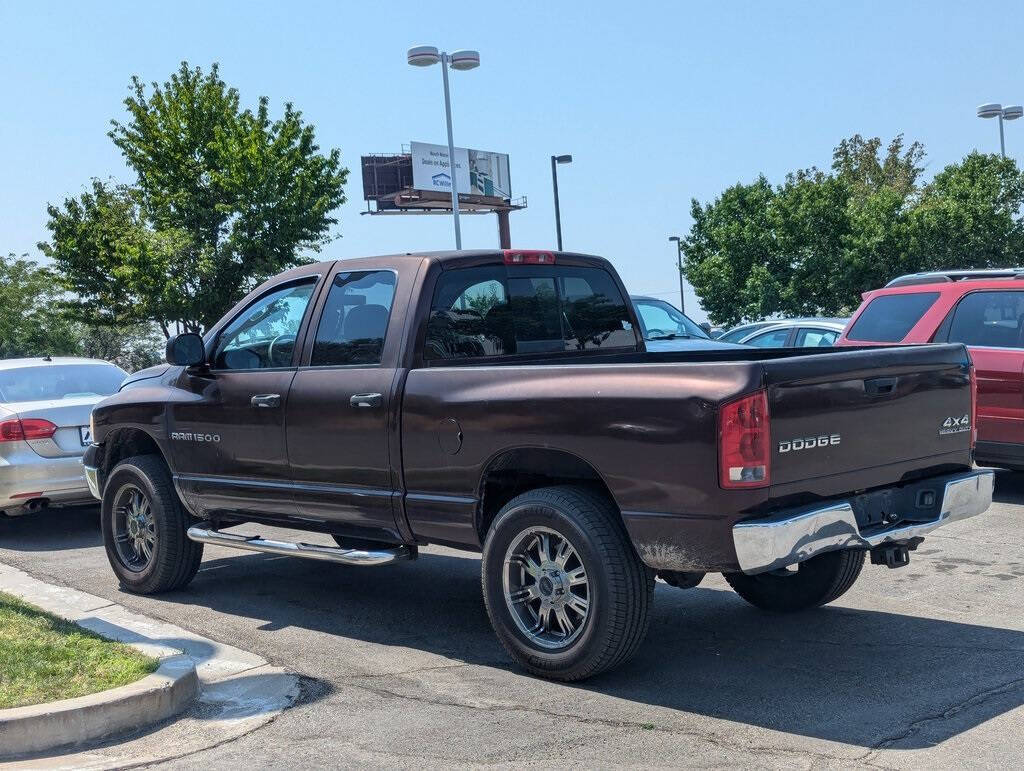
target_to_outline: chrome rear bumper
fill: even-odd
[[[887,529],[872,528],[868,533],[860,533],[852,503],[846,501],[833,503],[824,507],[777,514],[771,517],[740,522],[733,527],[733,538],[738,562],[744,573],[757,573],[781,568],[798,563],[825,552],[851,548],[869,549],[879,545],[922,536],[947,523],[968,518],[983,513],[991,505],[995,474],[990,470],[968,472],[949,478],[946,482],[938,516],[931,521],[906,523]]]

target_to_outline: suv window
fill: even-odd
[[[800,328],[797,333],[795,343],[795,347],[824,347],[833,346],[839,335],[837,331],[820,328]]]
[[[847,339],[853,341],[884,342],[900,342],[934,303],[939,296],[939,292],[920,292],[885,295],[874,298],[860,315],[847,334]]]
[[[269,292],[243,311],[223,329],[219,337],[214,358],[215,369],[253,369],[290,367],[297,334],[316,283],[315,278],[301,283],[294,284]]]
[[[965,295],[955,308],[949,328],[948,341],[963,343],[970,346],[987,347],[1024,348],[1022,333],[1024,326],[1024,291],[977,291]]]
[[[517,269],[510,275],[504,265],[446,271],[440,278],[434,295],[423,355],[428,360],[444,360],[529,353],[635,347],[636,341],[625,302],[610,275],[599,268],[550,267]]]
[[[319,323],[310,362],[312,366],[380,364],[397,278],[392,271],[360,271],[340,273],[333,280]]]

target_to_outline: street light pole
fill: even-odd
[[[558,252],[563,249],[560,216],[560,207],[557,176],[557,164],[564,164],[572,162],[572,155],[563,155],[557,156],[551,155],[551,167],[554,199],[557,245]]]
[[[441,53],[441,67],[443,78],[449,160],[451,176],[451,194],[456,246],[456,250],[462,250],[462,245],[459,212],[459,202],[457,186],[457,175],[454,147],[448,72],[449,55],[445,53]]]
[[[423,67],[441,63],[445,105],[452,206],[457,251],[462,248],[456,163],[454,148],[448,73],[448,67],[457,70],[467,70],[477,68],[480,63],[479,53],[474,50],[459,50],[451,53],[441,52],[436,46],[416,46],[408,49],[407,60],[410,65]]]
[[[669,236],[669,242],[675,242],[677,246],[677,268],[679,273],[680,295],[680,309],[685,315],[685,288],[682,261],[683,250],[682,241],[679,236]]]

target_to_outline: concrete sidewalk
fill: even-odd
[[[130,644],[146,654],[161,659],[182,654],[194,665],[201,689],[198,701],[180,717],[161,725],[140,727],[141,733],[104,740],[102,745],[87,749],[72,747],[57,755],[41,755],[1,764],[0,768],[99,768],[136,766],[181,757],[231,740],[259,728],[295,702],[299,694],[299,677],[269,664],[264,658],[176,626],[131,611],[107,599],[36,579],[23,571],[0,562],[0,589],[54,614],[70,620],[109,639]],[[153,733],[170,734],[154,741]]]

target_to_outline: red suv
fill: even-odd
[[[895,279],[881,289],[864,293],[862,303],[835,345],[949,342],[962,342],[968,347],[974,363],[977,381],[977,461],[981,464],[1024,470],[1024,268],[1005,270],[971,270],[912,274]]]

